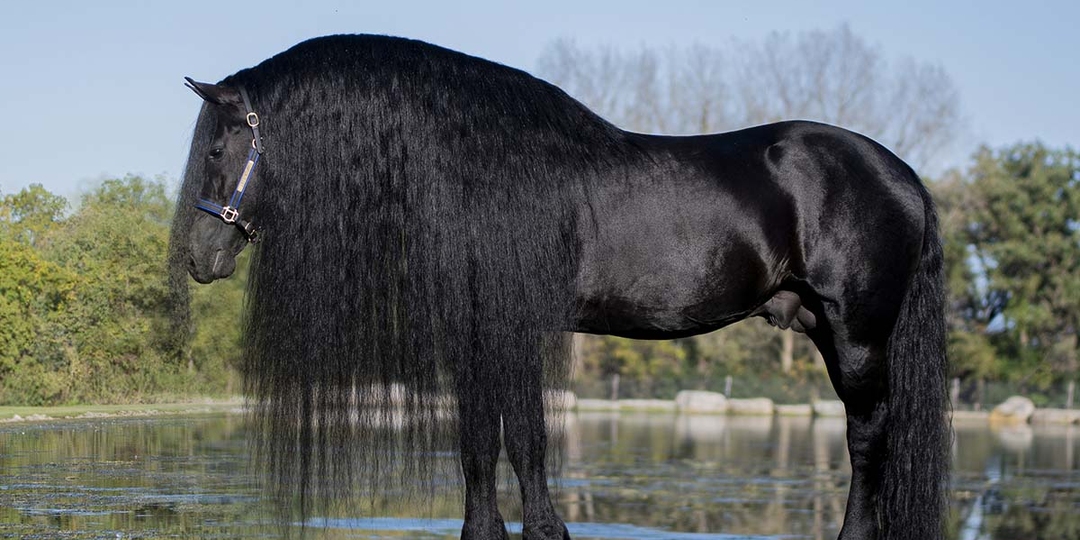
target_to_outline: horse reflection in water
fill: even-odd
[[[545,389],[565,386],[569,368],[567,331],[664,340],[704,333],[755,315],[808,335],[821,352],[845,409],[852,478],[840,538],[925,539],[941,536],[947,456],[942,256],[932,199],[911,168],[866,136],[810,122],[785,122],[708,136],[672,137],[628,133],[608,123],[555,87],[527,73],[416,41],[378,36],[334,36],[307,41],[215,84],[189,82],[205,103],[196,124],[173,231],[171,259],[178,300],[182,300],[187,273],[201,284],[230,276],[239,252],[255,239],[246,304],[242,370],[254,408],[257,460],[267,466],[273,494],[299,515],[352,500],[357,489],[397,489],[411,473],[430,477],[439,440],[456,434],[465,484],[463,539],[507,538],[495,498],[497,458],[504,447],[522,491],[524,539],[561,539],[569,536],[549,497],[546,470]],[[399,422],[399,431],[373,428]]]

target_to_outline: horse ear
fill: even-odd
[[[195,81],[189,77],[185,77],[186,86],[194,91],[199,97],[208,102],[219,105],[224,105],[228,104],[237,105],[241,104],[242,98],[237,90],[226,86],[200,82]]]

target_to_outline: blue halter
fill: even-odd
[[[259,133],[259,117],[252,109],[247,93],[243,87],[238,87],[245,107],[246,113],[245,119],[253,134],[252,148],[228,204],[223,206],[208,200],[200,198],[194,206],[217,217],[227,224],[234,224],[244,233],[248,241],[253,243],[257,241],[257,230],[251,222],[242,218],[239,209],[243,196],[263,150],[262,142]]]

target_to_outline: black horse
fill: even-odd
[[[332,36],[307,41],[216,84],[189,82],[206,102],[197,123],[174,227],[172,262],[201,284],[229,276],[248,241],[259,240],[254,249],[245,317],[244,370],[248,393],[257,409],[259,448],[282,495],[303,500],[345,500],[360,477],[392,483],[403,470],[425,471],[440,433],[456,427],[466,488],[463,539],[507,538],[495,500],[497,460],[503,445],[521,486],[525,539],[569,537],[549,498],[545,466],[545,388],[565,383],[568,367],[564,330],[662,340],[705,333],[754,315],[809,335],[824,356],[834,387],[846,406],[852,479],[841,539],[930,539],[942,536],[948,441],[941,249],[932,199],[912,169],[881,145],[856,133],[808,121],[783,122],[715,135],[682,137],[642,135],[619,130],[555,87],[526,73],[417,41],[377,36]]]

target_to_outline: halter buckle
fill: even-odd
[[[259,126],[259,119],[258,115],[254,112],[248,112],[246,116],[246,120],[249,127],[254,128]]]
[[[228,206],[226,206],[221,209],[220,215],[222,219],[225,223],[230,224],[234,223],[238,217],[238,209]]]

